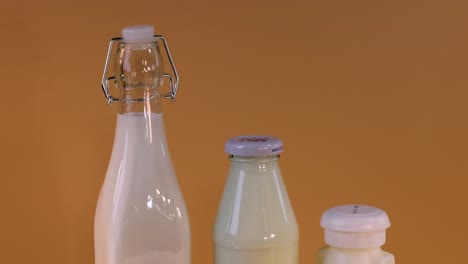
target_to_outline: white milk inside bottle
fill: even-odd
[[[214,228],[214,264],[298,264],[298,244],[299,234],[296,219],[283,180],[278,163],[279,155],[283,148],[281,140],[267,136],[241,136],[229,140],[226,144],[226,152],[230,154],[231,166],[217,215]]]
[[[317,257],[317,264],[395,264],[394,255],[382,250],[381,246],[385,244],[386,236],[386,229],[390,226],[390,222],[386,213],[382,210],[374,207],[363,205],[345,205],[332,208],[326,211],[322,216],[321,225],[325,230],[325,241],[328,246],[319,249]]]
[[[95,218],[95,264],[152,264],[156,263],[173,264],[190,264],[190,228],[185,203],[176,178],[167,146],[160,99],[159,88],[163,74],[158,45],[153,36],[153,28],[146,26],[124,28],[123,32],[124,38],[119,44],[116,59],[115,73],[117,86],[122,92],[121,97],[116,99],[106,95],[109,101],[120,101],[113,149],[105,180],[100,193]]]

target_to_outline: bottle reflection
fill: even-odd
[[[163,216],[169,220],[174,220],[174,218],[180,218],[180,212],[179,208],[172,203],[171,199],[165,196],[160,190],[156,189],[154,195],[148,195],[147,198],[146,206],[148,210],[152,210],[155,209]]]

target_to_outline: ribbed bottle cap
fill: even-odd
[[[255,135],[248,135],[244,136],[240,136],[233,138],[229,139],[226,143],[224,151],[232,155],[239,156],[253,157],[256,156],[268,156],[278,154],[283,151],[283,144],[281,140],[277,138],[271,136]]]
[[[363,205],[342,205],[327,210],[322,216],[321,225],[325,230],[325,242],[329,245],[344,248],[362,248],[377,247],[382,245],[385,243],[386,229],[391,225],[387,214],[382,210],[371,206]]]

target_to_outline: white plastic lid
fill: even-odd
[[[327,210],[322,216],[321,225],[325,230],[325,241],[328,245],[343,248],[361,248],[378,247],[385,244],[386,234],[385,230],[391,225],[387,214],[382,210],[371,206],[363,205],[342,205]]]
[[[245,156],[249,157],[258,156],[268,156],[278,154],[283,151],[283,144],[281,140],[277,138],[271,136],[257,135],[247,135],[245,136],[240,136],[233,138],[229,139],[226,143],[225,148],[225,152],[237,156]]]
[[[154,40],[154,27],[150,25],[139,25],[135,26],[131,26],[123,28],[122,31],[123,41],[127,43],[149,42]]]

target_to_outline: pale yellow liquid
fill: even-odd
[[[256,249],[240,249],[228,248],[220,246],[215,246],[215,263],[218,264],[298,264],[298,250],[297,243],[294,243],[293,245],[281,247],[264,248]]]
[[[214,228],[214,264],[298,264],[298,242],[299,236],[297,223],[277,162],[251,163],[232,162],[230,171],[224,191]]]

